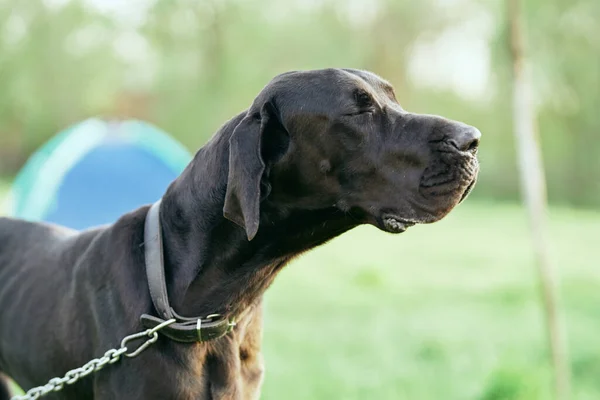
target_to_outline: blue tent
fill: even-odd
[[[113,222],[120,216],[142,205],[152,203],[160,198],[168,186],[183,170],[191,158],[190,154],[175,140],[152,125],[138,121],[108,122],[97,119],[91,119],[80,123],[60,133],[43,146],[30,158],[17,177],[9,195],[9,215],[30,220],[53,222],[76,229],[81,229]]]

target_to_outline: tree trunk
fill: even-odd
[[[546,189],[542,158],[535,125],[535,113],[530,96],[530,90],[524,53],[524,42],[521,23],[520,0],[508,0],[508,16],[510,27],[510,42],[513,70],[513,125],[517,150],[521,180],[521,189],[529,216],[533,244],[539,275],[542,299],[544,306],[550,348],[554,370],[555,396],[556,400],[565,400],[569,398],[570,386],[570,376],[567,345],[565,338],[565,331],[559,314],[557,281],[556,274],[548,249],[545,226],[546,206]]]

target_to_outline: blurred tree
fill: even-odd
[[[11,2],[4,0],[0,4],[0,15],[3,19],[0,46],[0,173],[14,173],[27,156],[49,137],[65,126],[89,115],[101,112],[109,107],[113,100],[113,94],[119,86],[119,71],[122,67],[115,59],[108,56],[112,53],[113,28],[110,20],[91,13],[77,2],[70,2],[60,8],[48,9],[44,1]]]
[[[535,127],[536,111],[531,98],[530,72],[527,64],[526,41],[523,31],[521,0],[507,0],[510,46],[512,65],[513,121],[524,202],[527,207],[532,235],[532,242],[539,274],[541,293],[541,301],[544,307],[550,350],[554,372],[555,396],[556,400],[565,400],[570,398],[570,364],[567,347],[566,333],[560,310],[556,269],[550,253],[547,237],[546,217],[547,209],[545,176],[538,134]]]
[[[256,93],[275,75],[286,70],[338,66],[365,68],[380,74],[395,84],[399,100],[408,110],[440,114],[477,125],[484,133],[481,180],[473,195],[516,200],[519,186],[510,131],[510,57],[504,46],[507,33],[501,22],[505,11],[500,0],[375,0],[368,2],[356,0],[132,0],[115,8],[129,8],[129,14],[120,14],[98,0],[0,0],[0,175],[13,175],[29,154],[52,135],[73,122],[94,115],[145,118],[163,127],[192,149],[198,148],[223,122],[249,105]],[[529,0],[524,10],[532,45],[534,93],[538,106],[550,201],[592,206],[600,204],[600,115],[595,111],[600,99],[600,3],[596,0]],[[465,97],[456,85],[425,85],[421,72],[409,70],[418,48],[424,43],[447,43],[468,23],[489,25],[489,40],[476,31],[471,36],[491,49],[490,77],[482,97]],[[449,61],[439,57],[431,60],[449,80],[468,73],[450,69]],[[463,58],[476,60],[477,55],[466,52]]]
[[[600,147],[598,139],[600,135],[600,116],[592,111],[600,101],[600,35],[600,2],[592,0],[552,0],[548,1],[532,0],[524,3],[524,18],[531,44],[531,65],[533,80],[534,97],[539,114],[538,122],[540,127],[542,148],[545,155],[545,168],[547,173],[549,200],[589,206],[600,206]],[[507,99],[510,77],[510,70],[508,53],[504,45],[507,32],[500,30],[495,43],[495,64],[500,88],[499,99]],[[498,15],[502,15],[503,11],[497,9]]]

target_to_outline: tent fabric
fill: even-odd
[[[30,158],[17,177],[10,192],[9,215],[29,220],[52,222],[76,229],[82,229],[113,222],[120,216],[142,205],[152,203],[160,198],[170,183],[180,174],[191,159],[189,152],[170,136],[150,124],[140,121],[106,122],[96,118],[82,122],[58,134],[44,145]]]

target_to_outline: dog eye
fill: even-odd
[[[344,115],[348,116],[355,116],[373,114],[375,111],[375,103],[371,95],[363,89],[358,89],[353,92],[355,103],[355,110]]]
[[[355,116],[364,115],[373,114],[375,110],[373,107],[368,107],[370,108],[361,108],[361,109],[354,112],[348,113],[344,115],[348,116]]]
[[[374,102],[372,97],[365,90],[359,89],[354,92],[354,96],[357,104],[361,109],[363,108],[365,109],[370,108],[373,106]]]

